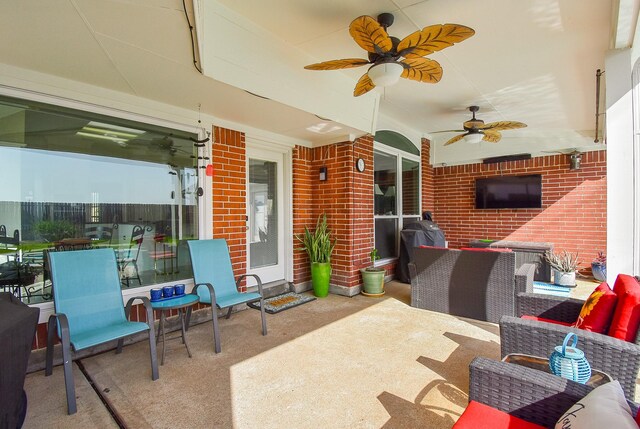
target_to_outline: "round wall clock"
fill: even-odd
[[[362,158],[358,158],[356,162],[356,167],[357,171],[362,172],[365,170],[365,162]]]

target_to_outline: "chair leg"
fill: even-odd
[[[45,376],[49,376],[52,374],[53,362],[54,341],[55,337],[56,324],[56,320],[54,315],[49,317],[48,325],[47,340],[46,359],[45,372]]]
[[[156,344],[154,330],[153,326],[153,322],[151,322],[151,327],[149,331],[149,339],[150,355],[152,371],[152,380],[156,381],[159,377],[157,358]]]
[[[263,336],[267,335],[267,329],[265,312],[264,305],[264,300],[261,296],[260,303],[261,318],[262,326],[262,334]]]
[[[190,321],[193,308],[192,306],[187,309],[187,310],[185,318],[185,329],[187,332],[190,326]]]
[[[75,414],[77,410],[73,372],[71,349],[68,321],[64,315],[58,316],[58,323],[60,323],[60,334],[62,346],[62,351],[64,375],[67,400],[68,414]]]
[[[228,309],[227,316],[226,314],[226,319],[229,319],[231,315],[233,307],[234,306],[230,306]]]
[[[212,315],[213,331],[214,337],[214,341],[215,353],[221,353],[220,337],[217,317],[217,313],[215,304],[211,305]]]

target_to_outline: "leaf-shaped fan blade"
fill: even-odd
[[[413,57],[405,59],[400,62],[405,68],[401,76],[401,77],[417,81],[431,83],[437,83],[441,79],[443,71],[442,68],[438,62],[434,60],[421,57]]]
[[[357,59],[353,58],[351,59],[343,59],[327,61],[313,64],[305,66],[304,68],[310,70],[332,70],[349,68],[358,67],[364,65],[369,64],[369,61],[364,59]]]
[[[376,87],[366,72],[358,81],[354,90],[354,96],[359,96],[364,94]]]
[[[452,138],[445,143],[444,146],[446,146],[457,142],[464,138],[468,133],[463,133],[465,134],[458,135]]]
[[[373,18],[369,16],[360,16],[352,21],[349,27],[350,34],[357,44],[368,52],[379,54],[390,51],[393,45],[391,38],[388,35],[383,27]]]
[[[527,127],[527,125],[523,123],[515,121],[497,121],[499,122],[494,122],[486,124],[480,128],[484,130],[492,130],[496,131],[505,130],[515,129]]]
[[[429,132],[429,134],[446,133],[456,132],[460,132],[464,133],[466,131],[464,130],[443,130],[439,131]]]
[[[501,140],[501,133],[497,131],[493,130],[483,130],[484,136],[482,140],[485,141],[489,142],[496,143]]]
[[[409,55],[416,56],[424,56],[443,49],[465,40],[475,34],[474,30],[466,26],[455,24],[444,24],[442,25],[434,25],[423,28],[421,31],[417,31],[404,38],[398,45],[397,50],[400,55],[405,57]]]

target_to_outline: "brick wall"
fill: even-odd
[[[246,224],[246,146],[244,133],[214,126],[214,140],[212,154],[212,163],[214,167],[214,173],[212,179],[213,205],[213,238],[223,238],[227,240],[234,273],[240,275],[246,273]],[[244,282],[241,291],[245,291]]]
[[[421,185],[422,189],[422,211],[429,211],[433,212],[435,208],[435,194],[434,169],[430,160],[430,140],[422,138],[421,147],[421,165],[422,181]]]
[[[294,214],[293,228],[296,235],[302,233],[304,226],[313,228],[319,215],[326,213],[329,226],[337,240],[332,260],[333,271],[331,281],[333,285],[352,287],[362,284],[359,269],[369,264],[369,252],[374,247],[373,224],[373,138],[369,136],[358,139],[354,142],[346,142],[315,148],[296,147],[293,152],[293,184]],[[304,251],[298,250],[300,246],[296,244],[294,254],[294,283],[299,284],[310,280],[309,260]],[[355,169],[355,163],[358,158],[363,158],[366,165],[365,171],[361,173]],[[327,167],[327,181],[318,181],[319,169],[323,166]]]
[[[457,248],[467,246],[471,239],[499,239],[519,241],[552,242],[556,250],[566,250],[579,253],[583,266],[588,266],[599,250],[606,250],[606,150],[583,153],[581,170],[569,170],[569,157],[565,155],[538,157],[528,160],[485,165],[475,164],[434,168],[435,188],[435,208],[434,219],[444,231],[450,247]],[[542,174],[542,209],[490,209],[478,210],[474,209],[475,179],[499,175]]]

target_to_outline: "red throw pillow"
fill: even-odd
[[[617,296],[618,300],[611,325],[608,332],[609,336],[625,340],[634,343],[640,322],[640,286],[635,278],[631,276],[623,274],[619,274],[615,282],[613,290]]]
[[[610,326],[615,311],[618,298],[606,282],[603,282],[592,292],[585,302],[576,321],[573,325],[574,327],[603,334],[606,334]]]
[[[447,248],[445,247],[430,246],[424,245],[420,245],[419,248],[424,248],[439,249],[443,249],[447,250]]]
[[[471,251],[480,252],[512,252],[512,249],[508,248],[474,248],[464,247],[459,250]]]
[[[543,427],[533,423],[526,421],[484,404],[474,401],[470,401],[466,409],[456,423],[454,424],[453,429],[543,429]]]

